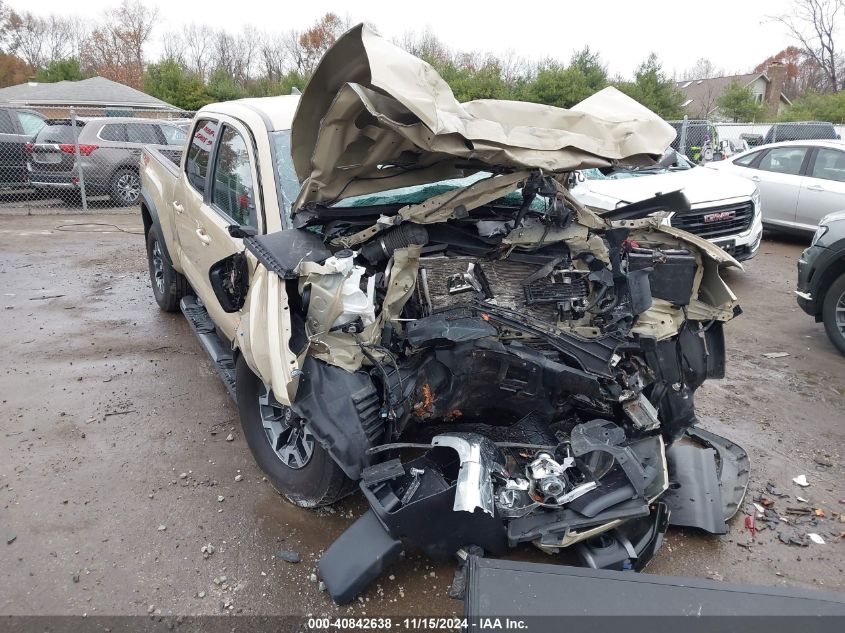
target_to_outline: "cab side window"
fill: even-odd
[[[239,224],[258,228],[254,189],[251,165],[247,145],[242,135],[231,126],[224,126],[221,137],[216,158],[213,177],[213,188],[211,197],[212,205]]]
[[[197,122],[187,151],[186,164],[185,168],[188,181],[199,193],[205,193],[210,154],[213,147],[219,126],[218,122],[207,119],[202,119]]]

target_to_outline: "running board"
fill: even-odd
[[[217,335],[215,326],[205,308],[192,296],[185,296],[180,303],[180,308],[203,348],[213,363],[217,372],[222,380],[232,400],[236,402],[235,377],[235,366],[232,352],[228,344]]]

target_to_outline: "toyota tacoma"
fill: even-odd
[[[605,89],[569,110],[529,103],[484,100],[460,104],[435,69],[360,26],[346,33],[326,54],[302,95],[243,100],[206,106],[196,114],[183,154],[146,149],[141,173],[143,217],[153,294],[164,311],[183,311],[237,403],[244,435],[259,466],[279,492],[300,506],[325,506],[360,488],[371,507],[323,556],[319,571],[335,601],[349,601],[408,545],[441,559],[478,548],[496,555],[527,541],[551,554],[572,546],[589,566],[640,570],[659,546],[668,524],[687,525],[722,534],[744,495],[749,462],[742,448],[696,426],[694,394],[705,379],[723,377],[725,366],[723,325],[741,312],[736,298],[720,276],[720,267],[740,265],[721,248],[664,222],[667,208],[678,217],[691,209],[682,192],[669,192],[597,215],[577,201],[566,186],[575,170],[653,165],[675,137],[671,125],[613,88]]]

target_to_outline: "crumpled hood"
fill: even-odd
[[[482,169],[539,169],[557,172],[615,164],[649,164],[661,154],[675,137],[675,130],[651,111],[613,88],[606,88],[568,110],[534,103],[493,100],[480,100],[461,104],[432,66],[383,39],[362,24],[344,34],[324,56],[301,97],[292,126],[292,155],[296,172],[303,185],[293,210],[312,203],[331,203],[336,199],[468,175]]]
[[[589,206],[612,209],[616,206],[605,207],[592,198],[587,200],[582,192],[584,190],[607,197],[609,205],[613,200],[622,201],[629,204],[645,200],[654,196],[680,190],[684,193],[692,205],[696,205],[745,196],[750,197],[755,189],[754,183],[742,178],[699,167],[694,167],[689,170],[606,180],[588,180],[572,190],[574,196]]]

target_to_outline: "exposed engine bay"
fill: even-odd
[[[528,542],[551,554],[573,545],[587,566],[640,570],[659,546],[672,520],[720,534],[743,498],[748,477],[748,456],[733,443],[695,428],[694,393],[706,379],[725,376],[723,324],[741,313],[737,300],[719,275],[720,266],[740,265],[711,243],[667,225],[661,211],[687,204],[680,193],[598,215],[577,202],[566,188],[570,169],[651,160],[663,151],[667,125],[636,103],[632,120],[656,129],[653,146],[645,142],[618,158],[587,151],[485,146],[477,140],[455,143],[456,130],[421,137],[412,120],[426,120],[400,92],[386,89],[372,58],[361,85],[348,80],[321,101],[305,90],[299,112],[309,119],[293,129],[294,159],[303,185],[290,229],[266,236],[243,236],[253,277],[248,293],[230,282],[230,302],[269,312],[291,359],[276,361],[246,319],[241,327],[241,348],[280,406],[299,419],[349,478],[358,481],[371,509],[324,554],[319,571],[335,601],[350,601],[409,543],[440,559],[476,548],[496,555]],[[356,59],[347,46],[387,46],[359,27],[326,55]],[[595,124],[594,135],[630,139],[622,120]],[[307,137],[314,155],[297,154],[297,138]],[[231,280],[244,264],[233,261],[226,269]],[[312,85],[331,85],[319,68]],[[608,94],[614,104],[629,105],[620,94]],[[354,121],[347,131],[330,122]]]

